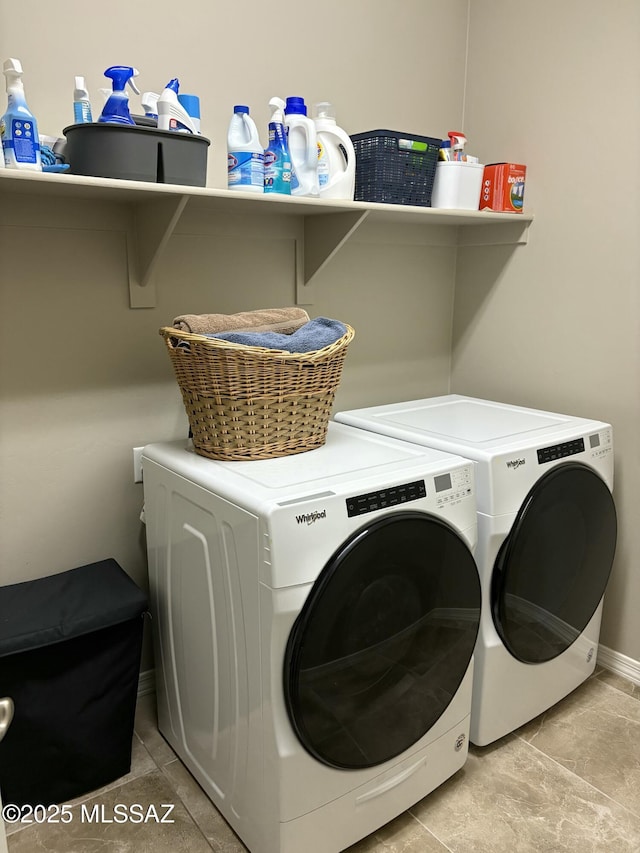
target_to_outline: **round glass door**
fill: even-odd
[[[616,510],[610,490],[598,474],[581,463],[567,463],[553,468],[534,485],[522,505],[511,530],[497,556],[492,579],[492,612],[495,626],[507,650],[520,661],[533,664],[543,663],[560,655],[578,638],[593,616],[603,596],[614,558],[617,534]]]
[[[438,518],[415,512],[398,512],[360,528],[330,559],[312,589],[290,634],[284,664],[284,692],[289,715],[296,734],[308,752],[324,763],[337,768],[365,768],[385,762],[406,750],[430,729],[450,704],[467,670],[473,652],[479,625],[481,593],[477,568],[469,548],[456,531]]]

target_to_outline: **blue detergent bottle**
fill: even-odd
[[[22,67],[19,60],[12,58],[4,61],[3,72],[6,78],[6,86],[8,97],[7,109],[0,119],[0,137],[4,158],[5,167],[14,169],[40,171],[42,167],[41,153],[37,125],[34,117],[27,107],[22,80]]]
[[[268,105],[274,108],[268,128],[268,146],[265,151],[264,162],[264,192],[291,195],[291,160],[284,121],[284,111],[285,103],[281,98],[275,97],[270,100]]]
[[[104,75],[112,80],[113,89],[104,106],[98,122],[103,123],[113,123],[131,125],[136,125],[130,114],[128,94],[125,90],[127,85],[137,94],[141,94],[132,79],[140,73],[132,66],[112,66],[105,70]]]

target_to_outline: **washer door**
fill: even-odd
[[[470,663],[479,626],[481,596],[477,568],[469,548],[455,530],[436,517],[416,512],[397,512],[362,527],[332,556],[314,585],[290,633],[284,664],[284,692],[291,723],[305,749],[320,761],[335,768],[365,768],[380,764],[404,752],[431,728],[453,699]]]
[[[603,596],[610,573],[616,547],[617,527],[615,506],[609,488],[597,473],[581,463],[566,463],[553,468],[536,483],[527,496],[497,556],[492,579],[492,612],[495,626],[507,650],[520,661],[533,664],[543,663],[560,655],[578,638],[593,616]]]

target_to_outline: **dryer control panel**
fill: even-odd
[[[428,489],[424,479],[385,488],[381,490],[346,498],[347,517],[352,517],[379,510],[397,506],[429,496],[435,499],[435,506],[440,507],[457,504],[473,494],[473,486],[472,471],[469,465],[430,477]]]
[[[542,464],[585,452],[588,449],[594,459],[608,454],[612,449],[612,438],[611,429],[606,429],[601,431],[593,433],[558,444],[538,449],[537,454],[538,463]]]
[[[538,463],[542,464],[562,458],[584,452],[585,448],[584,438],[582,438],[543,448],[537,450]]]

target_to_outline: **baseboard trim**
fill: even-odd
[[[152,669],[140,673],[139,678],[137,696],[140,697],[155,692],[155,671]]]
[[[598,649],[597,659],[597,663],[604,668],[631,681],[636,684],[640,685],[640,661],[637,661],[622,654],[600,645]]]

